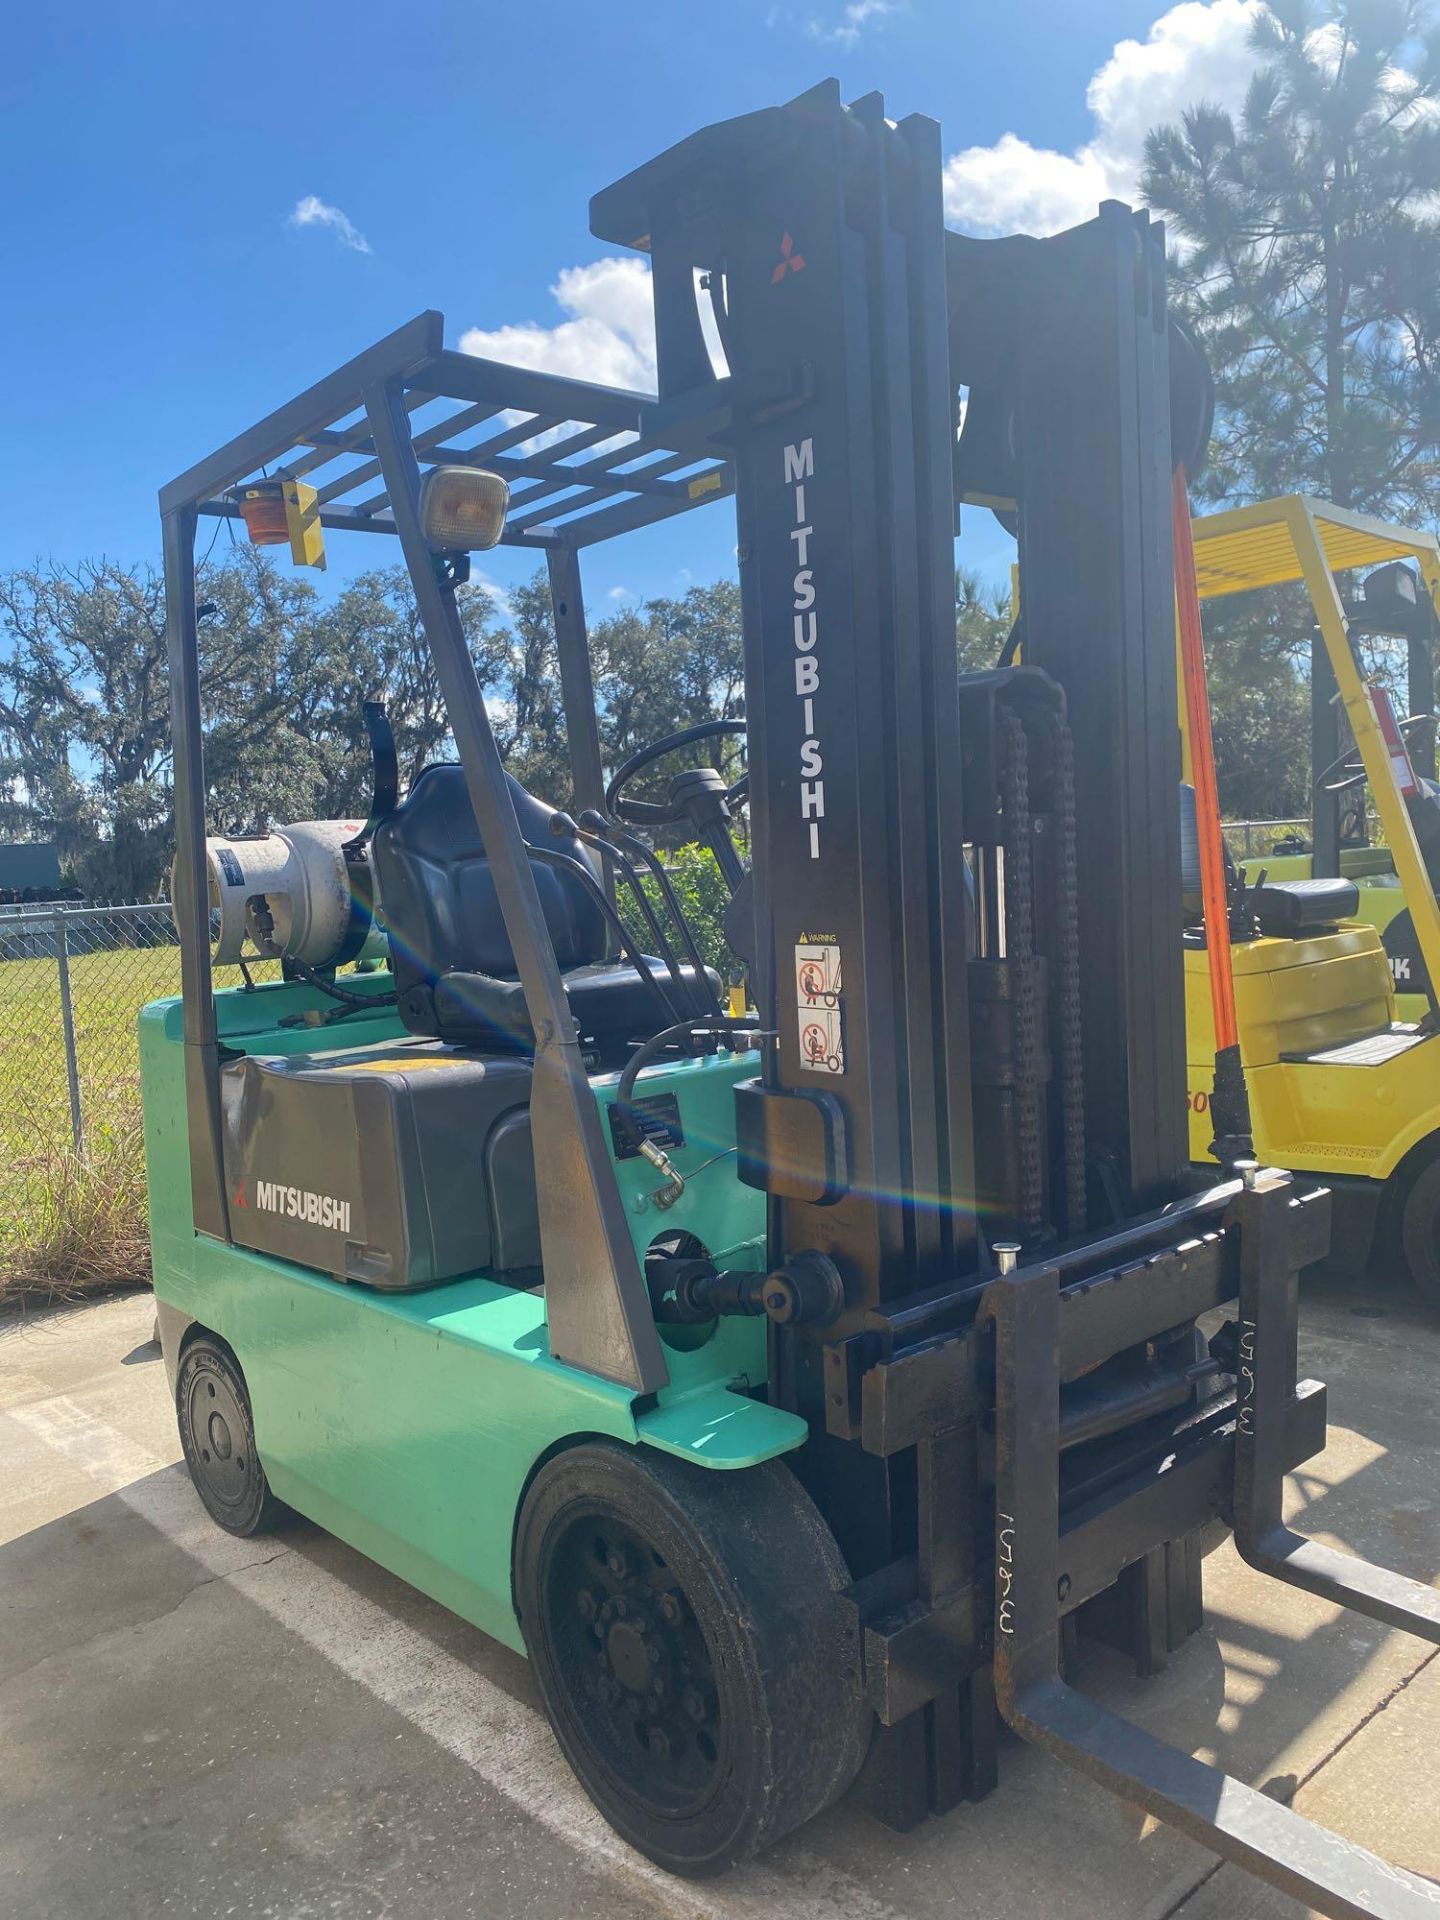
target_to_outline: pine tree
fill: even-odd
[[[1255,15],[1250,37],[1259,63],[1238,118],[1203,102],[1148,137],[1142,190],[1149,205],[1165,216],[1178,243],[1172,267],[1173,296],[1203,338],[1217,381],[1217,424],[1205,492],[1231,501],[1305,490],[1344,505],[1430,524],[1440,504],[1440,32],[1424,0],[1272,0]]]

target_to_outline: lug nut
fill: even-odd
[[[659,1665],[662,1657],[660,1647],[653,1642],[647,1642],[646,1647],[647,1660],[652,1667]]]
[[[702,1722],[707,1716],[706,1702],[700,1690],[692,1685],[683,1690],[682,1705],[687,1716],[697,1723]]]
[[[651,1695],[657,1699],[662,1698],[666,1690],[664,1681],[661,1676],[657,1675],[651,1680],[649,1690]]]
[[[629,1601],[622,1595],[616,1597],[611,1604],[614,1616],[619,1619],[627,1616],[630,1610]]]
[[[672,1591],[666,1591],[660,1596],[659,1607],[660,1618],[668,1625],[678,1625],[682,1619],[683,1609],[679,1596]]]
[[[647,1745],[651,1754],[658,1758],[669,1758],[672,1750],[670,1738],[659,1725],[650,1727],[647,1734]]]
[[[606,1564],[609,1571],[616,1579],[624,1579],[629,1571],[628,1557],[621,1548],[616,1547],[611,1549],[607,1557]]]
[[[581,1618],[588,1621],[595,1617],[597,1610],[596,1596],[593,1590],[588,1588],[582,1588],[577,1595],[577,1605]]]

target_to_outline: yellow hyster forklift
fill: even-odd
[[[1319,854],[1296,878],[1297,861],[1263,856],[1231,869],[1229,895],[1235,1004],[1256,1149],[1262,1158],[1324,1179],[1334,1193],[1336,1253],[1359,1268],[1374,1247],[1396,1255],[1431,1304],[1440,1306],[1440,1036],[1430,982],[1440,977],[1440,910],[1434,888],[1440,869],[1440,788],[1413,761],[1384,686],[1366,676],[1352,631],[1399,628],[1418,582],[1404,560],[1419,562],[1425,601],[1440,585],[1440,543],[1307,497],[1292,496],[1198,518],[1193,523],[1194,576],[1199,601],[1261,588],[1303,582],[1312,607],[1325,670],[1316,704],[1332,744],[1344,728],[1354,745],[1327,765],[1317,760],[1317,832],[1342,789],[1367,785],[1386,845],[1340,856],[1340,871],[1324,872]],[[1208,951],[1197,875],[1185,875],[1188,1098],[1192,1158],[1204,1161],[1215,1133],[1212,1107],[1215,1036]],[[1392,879],[1383,933],[1362,912],[1358,861],[1374,885],[1384,868]],[[1375,567],[1346,601],[1336,575]],[[1188,773],[1196,732],[1181,691]],[[1421,987],[1404,1000],[1398,1021],[1394,986]],[[1199,843],[1187,830],[1187,852]]]
[[[1417,1022],[1430,1010],[1429,976],[1407,895],[1386,837],[1386,822],[1370,791],[1376,775],[1356,749],[1330,659],[1341,635],[1331,607],[1317,609],[1311,601],[1311,757],[1315,778],[1311,819],[1277,836],[1274,825],[1245,822],[1241,869],[1252,878],[1262,864],[1272,880],[1341,876],[1356,883],[1360,919],[1380,930],[1394,981],[1398,1015]],[[1362,662],[1365,644],[1394,653],[1403,643],[1405,690],[1409,716],[1396,718],[1388,685],[1376,679],[1376,711],[1419,839],[1432,890],[1440,883],[1440,790],[1437,786],[1435,693],[1436,651],[1440,644],[1440,537],[1315,503],[1319,531],[1334,573],[1340,576],[1343,618]],[[1267,564],[1275,553],[1252,541],[1238,580],[1228,569],[1203,568],[1202,594],[1207,597],[1281,586]]]
[[[673,1872],[715,1874],[846,1794],[901,1829],[991,1790],[1000,1723],[1328,1915],[1438,1920],[1440,1892],[1082,1697],[1062,1670],[1071,1632],[1101,1634],[1148,1672],[1201,1623],[1204,1555],[1227,1525],[1252,1566],[1440,1644],[1440,1594],[1306,1540],[1282,1522],[1284,1476],[1325,1446],[1326,1390],[1297,1376],[1298,1275],[1328,1244],[1328,1197],[1247,1160],[1195,1192],[1185,1133],[1170,414],[1175,402],[1161,229],[1119,204],[1052,240],[967,241],[944,231],[940,128],[823,84],[789,104],[706,128],[595,197],[592,232],[651,255],[659,395],[618,391],[447,350],[439,314],[420,315],[163,488],[183,996],[146,1009],[140,1031],[156,1295],[186,1461],[208,1512],[239,1535],[294,1507],[529,1658],[558,1742],[617,1832]],[[457,757],[399,785],[378,710],[370,816],[209,843],[194,586],[197,525],[235,516],[307,557],[339,532],[399,546],[447,706]],[[592,544],[734,495],[741,580],[749,773],[732,785],[692,756],[733,721],[668,736],[604,780],[584,627],[579,556]],[[526,792],[502,765],[456,603],[471,551],[502,541],[548,564],[576,801],[567,813]],[[955,501],[976,491],[1016,502],[1029,624],[1024,666],[958,677],[953,612]],[[645,833],[680,823],[720,854],[756,1012],[729,1013]],[[282,979],[215,992],[216,934],[282,962]],[[749,799],[749,872],[727,827]],[[378,945],[384,966],[342,971]]]

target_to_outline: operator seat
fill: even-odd
[[[1260,936],[1295,939],[1330,931],[1359,914],[1359,893],[1353,882],[1343,878],[1322,877],[1292,881],[1269,881],[1262,878],[1246,889],[1245,900]],[[1181,783],[1181,875],[1183,907],[1186,925],[1197,925],[1203,916],[1202,885],[1196,795],[1193,784]],[[1234,870],[1227,851],[1227,866]]]
[[[445,763],[423,769],[404,800],[376,828],[371,846],[402,1022],[409,1032],[492,1053],[532,1053],[535,1039],[488,859],[460,765]],[[611,956],[607,918],[580,874],[532,859],[530,867],[571,1009],[582,1039],[604,1053],[649,1037],[671,1019],[630,962]],[[578,837],[551,830],[556,810],[535,798],[507,774],[520,832],[527,845],[562,852],[599,880],[596,858]],[[668,970],[656,959],[643,962],[662,987],[673,990]],[[682,974],[693,995],[694,968],[685,968]],[[684,1018],[692,1009],[683,1005],[673,1017]],[[716,992],[719,977],[707,971]]]
[[[1359,890],[1351,880],[1338,877],[1319,877],[1301,880],[1261,883],[1247,889],[1246,900],[1254,914],[1261,935],[1295,939],[1332,930],[1341,922],[1356,918],[1359,912]]]

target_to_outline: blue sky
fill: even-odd
[[[519,7],[469,0],[228,6],[77,2],[7,10],[0,89],[0,362],[7,371],[0,487],[0,567],[104,555],[129,563],[158,555],[157,487],[241,427],[425,306],[445,311],[449,341],[600,379],[644,383],[650,366],[644,282],[587,233],[591,192],[705,122],[782,100],[833,73],[851,96],[882,89],[892,114],[927,112],[944,128],[950,222],[978,231],[1049,230],[1087,216],[1104,192],[1130,193],[1143,128],[1198,94],[1234,98],[1249,64],[1242,41],[1250,0],[1026,0],[1006,8],[964,0],[745,0],[727,7],[536,0]],[[587,560],[591,611],[732,571],[732,516],[721,506],[616,543]],[[394,556],[388,540],[334,536],[331,581]],[[960,551],[992,573],[1005,564],[1004,540],[978,512]],[[499,552],[489,571],[503,586],[534,563]]]

